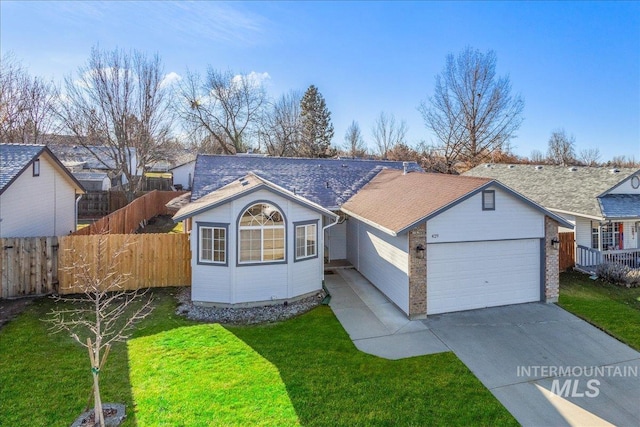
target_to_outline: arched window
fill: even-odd
[[[257,203],[246,209],[239,219],[239,263],[274,262],[285,260],[285,222],[281,213],[275,206],[267,203]]]

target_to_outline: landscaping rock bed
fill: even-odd
[[[291,318],[306,312],[316,307],[321,304],[326,295],[324,291],[320,291],[316,294],[294,302],[272,305],[246,308],[216,307],[207,307],[197,306],[193,304],[190,298],[192,288],[188,287],[180,290],[177,295],[179,305],[176,310],[177,314],[182,315],[192,320],[238,325],[246,325],[277,322]]]

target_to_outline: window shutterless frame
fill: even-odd
[[[483,190],[482,193],[482,210],[485,211],[490,211],[495,210],[495,190]]]
[[[295,235],[294,236],[294,262],[301,261],[318,257],[318,220],[294,222]]]
[[[265,200],[256,200],[240,211],[237,221],[237,266],[276,264],[287,263],[287,221],[282,209],[273,202]]]
[[[197,222],[197,263],[203,265],[228,266],[228,224],[220,223]]]
[[[35,159],[37,160],[34,160],[32,168],[33,176],[36,177],[40,176],[40,159]]]

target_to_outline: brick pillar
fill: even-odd
[[[411,319],[426,317],[427,307],[426,252],[426,232],[426,224],[423,224],[410,231],[408,236],[409,246],[409,315]],[[423,246],[424,251],[417,251],[418,244]]]
[[[544,276],[545,294],[545,302],[550,303],[558,302],[559,290],[559,250],[551,244],[552,239],[558,239],[558,223],[550,218],[545,216],[545,246],[544,250],[545,258],[545,272]]]

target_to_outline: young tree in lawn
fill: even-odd
[[[299,156],[316,158],[319,157],[330,157],[333,152],[331,149],[331,141],[334,135],[334,130],[331,120],[331,114],[327,108],[323,97],[315,86],[311,85],[304,94],[300,104],[302,131],[300,145],[298,152]]]
[[[423,117],[426,127],[434,133],[438,141],[439,151],[446,161],[451,172],[456,163],[462,161],[474,166],[490,158],[493,152],[497,150],[506,151],[507,144],[515,135],[523,120],[521,115],[524,108],[524,102],[520,95],[511,95],[511,85],[509,77],[496,77],[497,56],[493,50],[483,53],[478,50],[468,47],[456,56],[448,54],[444,69],[437,77],[433,96],[418,107]]]
[[[51,324],[51,329],[54,333],[63,331],[69,333],[71,337],[88,350],[93,382],[94,411],[96,424],[105,427],[100,389],[100,372],[104,368],[112,343],[127,341],[135,324],[150,314],[152,310],[152,298],[145,295],[147,291],[134,290],[128,292],[125,287],[129,275],[119,271],[121,259],[130,248],[128,243],[114,249],[109,246],[109,235],[99,235],[97,244],[93,247],[87,247],[82,250],[71,250],[61,255],[75,261],[63,272],[72,278],[72,287],[78,294],[70,296],[54,296],[57,304],[45,321]]]
[[[353,158],[364,157],[367,151],[365,144],[359,125],[357,121],[352,121],[352,122],[345,132],[344,141],[345,139],[345,149],[349,156]]]
[[[168,109],[168,81],[158,55],[149,57],[138,51],[128,52],[118,49],[107,51],[94,47],[86,64],[79,68],[76,78],[69,76],[65,78],[65,92],[57,112],[66,130],[74,136],[78,144],[83,146],[108,168],[110,163],[127,178],[124,190],[129,201],[133,200],[135,192],[142,190],[143,180],[138,178],[140,171],[145,172],[149,165],[168,156],[166,152],[170,140],[171,118]]]
[[[53,108],[58,91],[54,84],[46,81],[39,77],[31,77],[28,72],[11,53],[5,53],[0,60],[0,141],[8,143],[28,143],[35,144],[44,142],[43,137],[54,128],[55,116]]]

